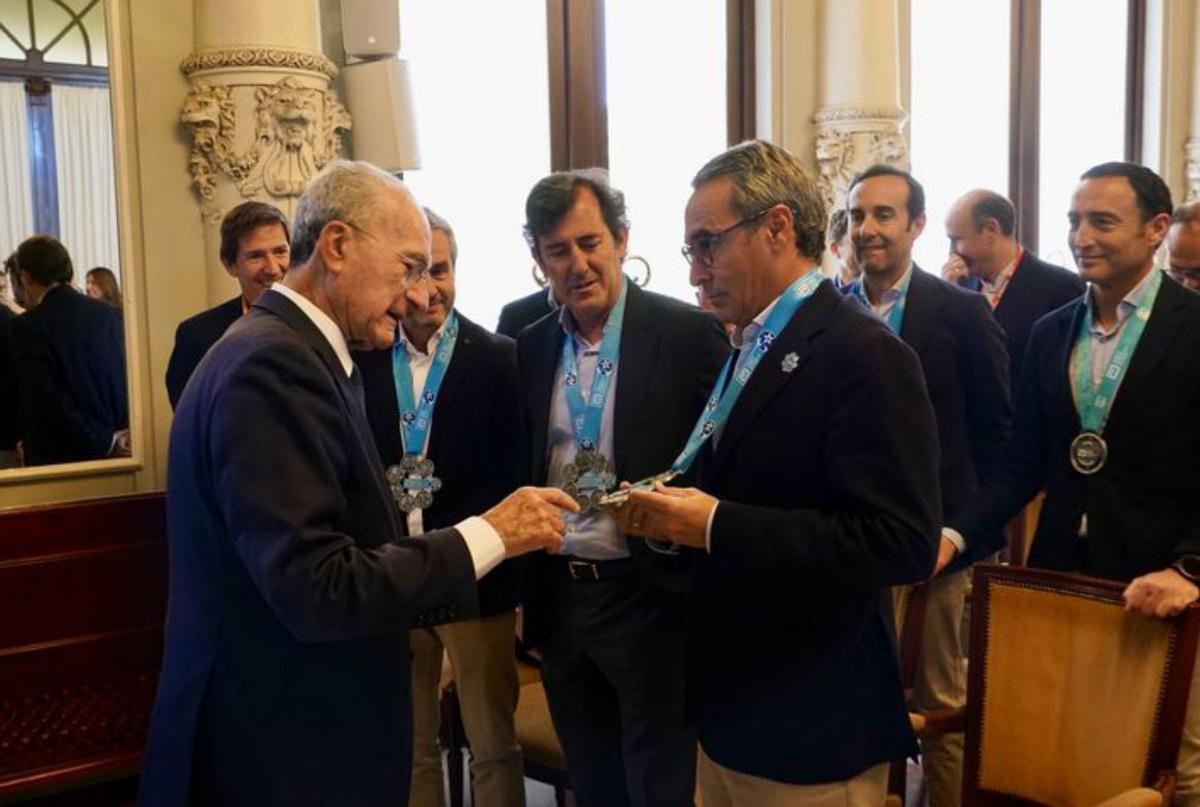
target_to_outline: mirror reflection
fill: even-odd
[[[0,211],[0,256],[5,258],[0,283],[0,468],[28,467],[131,456],[121,266],[119,252],[104,4],[99,0],[0,0]]]

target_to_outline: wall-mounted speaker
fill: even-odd
[[[395,58],[347,64],[342,71],[347,107],[352,119],[353,155],[355,159],[370,162],[390,172],[420,168],[420,156],[412,93],[406,61]]]
[[[358,58],[366,58],[396,55],[400,49],[400,0],[341,0],[343,40],[346,55]]]

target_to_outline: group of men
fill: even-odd
[[[924,190],[908,172],[877,165],[859,174],[831,220],[812,175],[784,148],[752,140],[716,156],[698,171],[684,215],[684,259],[710,313],[637,287],[621,272],[631,230],[623,197],[599,170],[562,171],[541,179],[527,195],[525,238],[550,287],[505,310],[500,337],[454,309],[457,247],[452,225],[419,205],[399,181],[365,164],[336,162],[313,179],[292,224],[254,202],[233,210],[222,225],[222,263],[242,284],[241,296],[180,326],[168,381],[175,410],[169,472],[171,587],[166,656],[142,781],[143,804],[441,803],[436,701],[444,651],[453,666],[471,753],[476,804],[523,804],[522,761],[513,726],[518,687],[513,655],[516,604],[523,603],[523,644],[540,652],[545,692],[579,805],[647,805],[719,805],[882,804],[889,763],[917,753],[897,662],[892,607],[898,588],[930,581],[915,705],[960,706],[965,696],[960,627],[969,565],[1002,549],[1004,526],[1041,490],[1047,496],[1030,563],[1129,581],[1129,607],[1163,618],[1196,601],[1200,571],[1200,425],[1200,299],[1154,268],[1155,250],[1170,236],[1172,274],[1195,280],[1200,259],[1187,207],[1174,214],[1163,180],[1139,165],[1107,163],[1085,173],[1070,203],[1070,241],[1080,274],[1044,264],[1015,241],[1013,205],[994,192],[974,191],[956,203],[945,223],[951,256],[938,278],[912,263],[912,245],[925,226]],[[922,749],[934,805],[957,803],[963,750],[952,738]],[[1182,798],[1200,792],[1200,695],[1195,696],[1180,761]],[[820,274],[826,243],[841,263],[836,283]]]

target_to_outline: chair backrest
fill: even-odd
[[[1124,791],[1156,782],[1162,772],[1172,770],[1177,756],[1200,623],[1200,610],[1192,606],[1178,620],[1157,620],[1124,610],[1121,583],[1040,570],[983,565],[976,568],[973,594],[964,779],[964,803],[1033,803],[1051,805],[1097,804]]]

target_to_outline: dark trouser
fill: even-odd
[[[694,804],[696,749],[694,733],[684,720],[685,678],[681,598],[648,586],[632,560],[615,565],[625,573],[604,580],[572,580],[564,565],[554,577],[549,605],[553,614],[543,646],[543,678],[553,722],[566,754],[572,790],[580,807],[671,807]]]

